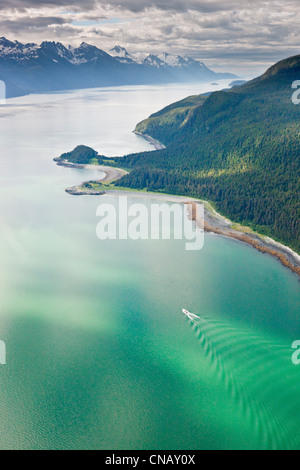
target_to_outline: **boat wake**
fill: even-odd
[[[276,450],[283,449],[300,449],[300,423],[299,414],[295,407],[297,402],[296,398],[298,393],[299,377],[290,359],[290,349],[254,335],[248,331],[233,327],[224,323],[191,313],[187,310],[182,310],[198,339],[206,357],[218,378],[244,419],[248,422],[262,448]]]

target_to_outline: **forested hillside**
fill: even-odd
[[[221,212],[238,222],[251,225],[260,231],[286,243],[300,253],[300,170],[300,106],[292,103],[292,83],[296,80],[300,80],[300,55],[283,61],[269,69],[263,76],[244,85],[228,91],[215,92],[209,96],[192,97],[170,106],[137,126],[137,131],[158,139],[168,147],[164,150],[130,155],[122,159],[122,165],[133,170],[120,181],[118,185],[189,195],[214,201]]]

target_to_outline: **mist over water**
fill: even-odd
[[[72,197],[64,192],[65,188],[100,176],[98,172],[69,169],[56,166],[51,159],[83,143],[108,156],[153,149],[150,144],[131,133],[137,122],[170,103],[192,94],[208,91],[212,86],[126,87],[24,97],[10,101],[0,109],[0,340],[5,341],[7,352],[7,365],[0,367],[0,448],[49,449],[134,449],[299,448],[300,369],[292,364],[292,342],[300,338],[299,305],[299,281],[275,260],[237,242],[206,234],[204,250],[198,252],[186,252],[184,241],[100,241],[96,236],[98,197]],[[197,325],[198,341],[184,320],[182,307],[208,319],[207,325]],[[105,200],[117,205],[117,199],[110,197]]]

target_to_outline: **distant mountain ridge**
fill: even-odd
[[[32,43],[24,44],[1,37],[0,42],[0,79],[6,83],[8,97],[33,93],[105,86],[110,86],[186,82],[197,81],[201,82],[229,78],[237,78],[232,74],[224,74],[216,73],[208,68],[204,64],[189,57],[183,57],[166,53],[157,56],[152,54],[130,54],[124,47],[116,46],[108,53],[92,45],[83,42],[79,47],[65,46],[58,42],[44,42],[40,45]]]
[[[212,71],[202,62],[195,60],[188,56],[183,57],[178,55],[172,54],[165,52],[159,55],[138,53],[134,54],[130,54],[124,47],[116,46],[109,51],[110,55],[111,55],[121,62],[131,63],[133,62],[141,64],[146,64],[151,65],[158,68],[162,67],[183,68],[194,68],[203,71],[201,72],[211,73]]]

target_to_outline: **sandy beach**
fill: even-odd
[[[88,165],[87,164],[84,168],[92,170],[98,169],[97,170],[102,172],[106,174],[104,178],[99,181],[104,182],[112,182],[117,180],[128,173],[127,171],[117,168],[104,166]]]
[[[62,166],[68,168],[72,168],[85,170],[86,169],[95,171],[94,170],[104,173],[104,177],[99,179],[94,182],[97,183],[109,183],[117,180],[128,173],[128,172],[122,169],[111,167],[99,165],[88,165],[74,164],[66,161],[64,162],[58,162],[57,165]],[[65,190],[68,194],[80,196],[85,195],[104,195],[104,190],[96,190],[88,186],[91,182],[87,181],[82,183],[81,185],[70,188],[68,188]]]

